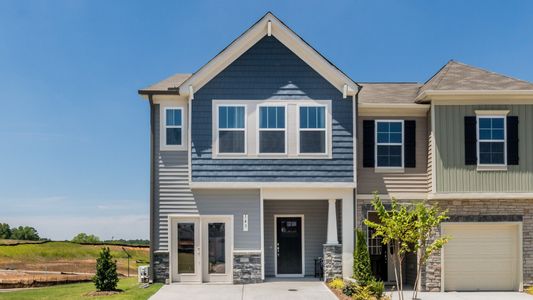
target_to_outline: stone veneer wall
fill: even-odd
[[[261,261],[261,253],[255,252],[240,252],[238,253],[234,253],[233,264],[233,280],[234,284],[241,284],[258,283],[262,282]]]
[[[337,277],[342,277],[342,244],[335,245],[331,245],[325,244],[323,247],[323,258],[324,280],[327,281],[333,279]]]
[[[153,254],[154,260],[152,267],[153,277],[154,282],[165,283],[168,278],[169,280],[169,253],[165,252],[157,252]]]
[[[437,203],[442,210],[448,210],[449,222],[517,222],[522,221],[523,239],[523,279],[524,287],[533,286],[533,199],[506,199],[504,200],[492,199],[481,200],[477,199],[466,199],[462,200],[432,200],[431,203]],[[434,253],[428,260],[426,268],[423,270],[421,280],[422,290],[436,292],[441,291],[441,251]],[[363,228],[362,222],[366,217],[366,213],[372,209],[370,202],[372,200],[366,200],[358,199],[357,212],[357,228]],[[384,204],[389,201],[383,200]]]

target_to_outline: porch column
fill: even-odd
[[[334,245],[338,244],[337,224],[336,211],[336,199],[329,199],[328,214],[327,236],[327,239],[326,244],[330,245]]]
[[[353,190],[349,190],[343,195],[342,202],[342,266],[342,272],[344,277],[352,277],[353,273],[353,264],[354,242],[354,218],[355,214],[354,199],[354,194]]]

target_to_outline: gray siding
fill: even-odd
[[[381,117],[359,117],[358,122],[358,133],[361,138],[363,134],[363,126],[362,125],[364,120],[388,119],[416,120],[416,168],[405,168],[405,173],[376,173],[374,168],[363,168],[363,148],[362,137],[359,141],[358,146],[358,194],[370,194],[376,191],[383,194],[394,193],[426,193],[428,181],[427,173],[428,171],[427,166],[428,136],[427,129],[428,122],[426,117],[390,117],[385,116]]]
[[[194,197],[189,187],[188,176],[188,156],[186,151],[160,151],[159,142],[160,139],[159,126],[160,119],[159,114],[159,105],[154,105],[155,115],[154,142],[155,140],[154,163],[154,214],[153,219],[154,241],[154,250],[168,250],[168,214],[193,214],[198,213],[198,211]]]
[[[274,37],[265,37],[256,44],[199,90],[195,94],[195,98],[192,102],[192,180],[199,182],[214,181],[218,182],[231,181],[264,181],[309,182],[319,181],[328,182],[353,182],[353,123],[352,100],[342,98],[342,94],[321,76]],[[212,99],[225,100],[303,99],[332,100],[332,111],[333,159],[212,159]]]
[[[279,214],[304,214],[304,220],[305,275],[314,275],[314,259],[323,256],[323,244],[325,244],[327,235],[327,224],[328,204],[327,200],[264,200],[264,236],[265,258],[265,276],[275,276],[274,255],[275,255],[274,240],[274,232],[275,228],[274,221],[274,215]],[[338,220],[340,220],[340,211],[338,208],[337,212]],[[339,237],[340,242],[341,228],[338,225]]]
[[[435,168],[436,192],[533,192],[533,139],[532,135],[533,123],[533,105],[448,105],[446,106],[435,106],[435,129],[434,129],[436,145],[435,153],[436,157]],[[509,116],[519,116],[519,165],[508,166],[508,172],[479,172],[476,165],[464,165],[464,116],[475,116],[475,110],[510,110]]]
[[[261,250],[260,229],[260,197],[258,188],[251,190],[194,190],[194,195],[200,215],[234,215],[234,250]],[[244,232],[242,226],[243,214],[248,214],[249,226],[248,231]]]

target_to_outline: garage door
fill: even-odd
[[[450,240],[443,250],[444,266],[444,289],[448,291],[507,290],[518,290],[519,286],[519,228],[518,224],[478,223],[447,223],[442,226],[444,234],[452,236]]]

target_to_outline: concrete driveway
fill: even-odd
[[[154,295],[149,299],[154,300],[182,299],[207,300],[269,300],[273,299],[308,300],[337,300],[336,296],[320,281],[274,281],[257,284],[239,285],[207,284],[199,284],[195,285],[189,284],[177,284],[165,285]]]
[[[533,300],[533,296],[529,295],[525,293],[513,292],[446,292],[444,293],[419,293],[418,299],[425,300]],[[412,295],[412,291],[405,291],[404,294],[404,299],[411,299]],[[393,300],[398,300],[399,298],[397,293],[393,293]]]

